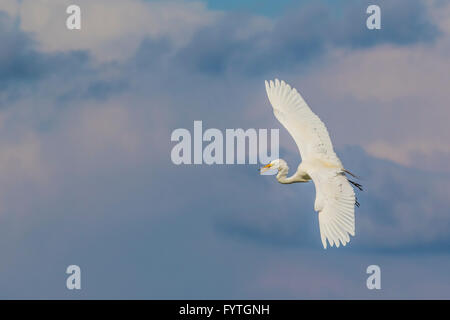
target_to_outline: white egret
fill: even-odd
[[[329,134],[323,122],[314,114],[296,89],[291,87],[283,81],[277,80],[273,81],[265,81],[266,89],[269,100],[273,108],[274,114],[279,121],[289,132],[297,144],[302,160],[293,176],[287,177],[289,168],[283,159],[277,159],[262,168],[261,172],[271,169],[279,170],[276,177],[281,184],[313,181],[316,189],[316,196],[314,208],[318,213],[319,224],[321,239],[324,248],[327,249],[327,239],[331,247],[335,244],[338,248],[341,244],[345,246],[350,240],[349,235],[355,236],[355,228],[354,207],[359,205],[356,199],[354,190],[350,183],[362,190],[361,185],[348,179],[346,174],[356,177],[345,169],[334,151]]]

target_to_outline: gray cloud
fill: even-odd
[[[314,188],[312,184],[281,186],[271,177],[259,177],[255,166],[174,166],[170,160],[170,132],[179,127],[191,129],[194,120],[204,120],[204,126],[220,128],[279,127],[269,110],[261,76],[275,71],[294,79],[289,68],[305,67],[317,56],[326,60],[328,47],[366,48],[385,43],[405,45],[436,39],[437,34],[417,2],[409,2],[411,7],[396,7],[400,21],[385,19],[387,25],[405,23],[410,27],[364,42],[362,30],[347,30],[354,22],[345,22],[345,27],[332,28],[334,23],[345,21],[320,6],[296,11],[268,24],[264,23],[245,35],[239,34],[248,27],[249,15],[228,14],[207,28],[200,28],[188,44],[179,50],[166,38],[147,38],[129,61],[96,64],[86,52],[44,53],[39,51],[28,34],[21,32],[11,19],[3,17],[0,36],[14,44],[11,53],[2,47],[0,69],[5,70],[3,94],[9,95],[20,88],[20,93],[1,111],[0,146],[0,247],[5,263],[0,266],[0,296],[7,298],[214,298],[401,297],[449,297],[449,287],[440,282],[450,264],[447,255],[450,204],[445,193],[448,188],[448,176],[420,171],[369,156],[359,147],[338,149],[346,167],[362,176],[366,190],[358,196],[362,206],[357,212],[357,234],[348,247],[324,252],[320,244],[316,214],[313,210]],[[386,266],[386,289],[377,297],[361,289],[365,282],[365,267],[373,262]],[[85,276],[82,292],[77,296],[64,288],[66,265],[79,263]],[[281,153],[294,169],[298,158],[296,151],[283,145]],[[329,123],[349,130],[351,121],[328,114]],[[431,268],[420,258],[426,255],[439,267]],[[417,283],[410,284],[404,270],[412,265],[407,276],[418,278]],[[281,128],[281,141],[289,141],[289,135]],[[331,106],[322,96],[311,90],[319,101]],[[315,23],[323,18],[323,26]]]
[[[18,26],[18,22],[13,20],[5,12],[0,12],[0,27],[2,31],[0,34],[0,40],[2,44],[2,49],[0,52],[0,83],[3,90],[11,85],[21,85],[39,80],[43,77],[57,73],[59,77],[69,77],[79,68],[84,68],[88,60],[88,56],[86,52],[78,51],[73,51],[66,53],[45,54],[41,53],[35,49],[35,44],[31,36],[21,31]]]
[[[284,16],[275,21],[273,27],[251,32],[246,36],[242,36],[243,30],[251,30],[254,17],[250,15],[229,13],[220,18],[214,25],[201,28],[196,32],[188,45],[177,53],[178,65],[192,71],[203,72],[209,74],[222,74],[228,70],[256,75],[260,75],[273,70],[281,71],[291,67],[295,64],[308,65],[311,61],[320,57],[333,47],[352,48],[369,48],[380,44],[407,45],[423,42],[433,42],[439,35],[439,29],[432,21],[424,4],[419,1],[379,1],[378,4],[382,7],[383,25],[382,30],[370,31],[366,28],[366,8],[373,2],[367,1],[348,1],[335,6],[326,5],[318,3],[308,4],[292,9]]]

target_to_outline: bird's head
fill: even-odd
[[[287,165],[285,161],[281,159],[275,159],[268,164],[261,168],[260,169],[260,173],[263,173],[271,169],[280,170],[283,168],[287,168]]]

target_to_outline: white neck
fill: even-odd
[[[305,182],[309,181],[309,179],[305,179],[304,176],[307,175],[304,171],[297,170],[297,172],[290,177],[287,177],[288,172],[290,168],[286,165],[284,165],[280,167],[277,175],[276,178],[279,183],[286,184],[290,184],[298,182]]]

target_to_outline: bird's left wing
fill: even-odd
[[[331,165],[342,167],[342,164],[333,149],[332,143],[327,130],[324,124],[316,114],[315,115],[295,88],[291,88],[286,82],[275,79],[275,81],[265,81],[266,91],[274,112],[275,116],[291,135],[297,144],[302,160],[311,159],[320,159],[325,161]]]
[[[355,236],[355,221],[354,217],[355,195],[354,190],[343,173],[339,169],[327,167],[324,167],[308,173],[314,182],[316,190],[316,198],[314,208],[318,213],[320,233],[323,246],[326,250],[327,244],[327,239],[331,247],[335,244],[338,248],[341,244],[345,246],[350,240],[349,235]]]

